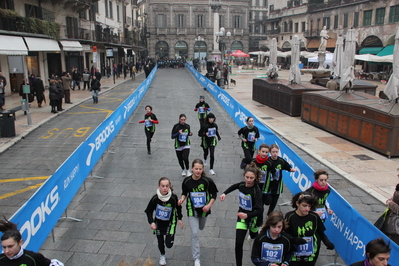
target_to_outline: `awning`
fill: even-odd
[[[362,48],[359,52],[359,54],[374,54],[374,55],[381,51],[384,48],[382,47],[366,47]]]
[[[26,43],[29,51],[61,51],[57,41],[50,39],[38,38],[28,37],[24,37]]]
[[[63,47],[63,51],[83,51],[83,48],[79,41],[60,41],[60,42]]]
[[[27,55],[28,51],[22,37],[4,35],[0,35],[0,54],[7,55]]]
[[[320,40],[316,39],[313,39],[308,43],[307,48],[319,48],[320,44]],[[335,48],[336,44],[336,40],[331,38],[330,37],[327,41],[326,47],[329,48]]]
[[[394,50],[394,46],[396,45],[389,45],[385,47],[378,53],[377,52],[377,56],[381,56],[392,55]]]

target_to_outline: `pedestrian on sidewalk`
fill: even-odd
[[[91,82],[90,77],[91,75],[87,68],[85,68],[83,74],[82,73],[84,85],[83,86],[83,90],[87,89],[86,88],[86,86],[89,91],[90,87],[90,80]]]
[[[49,97],[51,109],[51,113],[57,113],[59,112],[55,109],[58,108],[58,103],[60,98],[59,91],[56,86],[56,82],[54,79],[50,79],[49,93]]]
[[[145,123],[145,125],[144,130],[146,135],[147,141],[147,149],[149,156],[151,153],[151,141],[153,136],[155,132],[155,124],[157,124],[159,123],[157,118],[155,114],[153,113],[152,112],[152,106],[148,105],[145,107],[146,113],[144,116],[144,120],[139,121],[138,123]]]
[[[211,175],[215,175],[215,171],[213,169],[215,159],[214,155],[215,151],[215,148],[217,144],[217,141],[220,141],[221,139],[218,129],[218,125],[215,123],[216,119],[215,115],[213,113],[209,113],[206,119],[206,121],[202,128],[199,130],[198,134],[201,138],[201,146],[203,149],[203,153],[204,163],[205,167],[207,165],[207,161],[208,153],[210,156],[210,167],[209,174]]]
[[[326,229],[319,216],[314,211],[317,205],[317,199],[309,194],[308,192],[300,192],[293,197],[291,202],[292,206],[295,210],[288,212],[285,217],[288,222],[289,226],[286,232],[294,238],[297,245],[296,249],[289,265],[292,266],[315,266],[319,255],[321,240],[326,245],[327,249],[332,250],[334,249],[334,244],[330,242],[330,241],[324,232]]]
[[[82,89],[80,88],[81,74],[78,70],[78,69],[73,67],[72,70],[72,75],[73,83],[72,90],[75,90],[75,86],[78,86],[78,90]]]
[[[63,100],[65,93],[64,95],[64,90],[61,79],[57,75],[56,77],[56,86],[59,94],[58,96],[58,100],[57,111],[63,111],[64,109],[62,107],[62,98]]]
[[[258,227],[263,225],[263,212],[262,195],[258,185],[261,175],[260,171],[253,162],[249,165],[247,165],[244,171],[244,181],[232,185],[221,194],[220,199],[222,201],[226,200],[226,195],[233,191],[238,190],[239,209],[237,215],[236,231],[235,250],[236,266],[242,266],[243,252],[243,244],[248,230],[250,238],[253,239],[258,235]]]
[[[183,180],[182,187],[182,194],[178,204],[181,205],[187,198],[186,209],[191,231],[191,245],[192,255],[194,262],[194,266],[201,266],[200,259],[199,230],[203,230],[205,227],[208,215],[211,214],[211,208],[217,197],[218,190],[213,180],[204,174],[204,166],[203,161],[199,159],[195,159],[192,163],[192,175],[188,176]]]
[[[156,235],[158,243],[158,248],[161,254],[159,261],[159,265],[166,265],[166,257],[165,246],[170,249],[173,246],[176,229],[176,224],[183,230],[182,213],[182,207],[178,203],[178,196],[174,194],[170,179],[166,177],[160,177],[158,184],[158,188],[155,195],[151,199],[147,206],[145,212],[147,215],[147,219],[154,234]],[[154,210],[155,212],[155,218],[154,215]]]
[[[254,125],[254,118],[250,116],[246,119],[247,126],[246,126],[242,128],[238,131],[238,135],[242,142],[242,144],[241,144],[244,154],[244,158],[242,159],[241,166],[240,164],[241,169],[244,169],[246,165],[250,163],[252,161],[255,150],[256,149],[255,144],[260,135],[259,136],[259,132],[258,128]]]
[[[1,71],[0,72],[0,111],[2,111],[5,104],[5,96],[4,98],[5,93],[5,89],[7,84],[7,80],[3,75]]]
[[[292,237],[283,230],[288,227],[287,223],[284,219],[283,213],[280,211],[273,211],[268,217],[264,225],[255,239],[252,248],[251,259],[253,263],[257,266],[264,266],[275,265],[288,266],[292,256],[292,251],[294,251],[294,246],[292,242]]]
[[[135,66],[133,65],[131,69],[131,74],[132,80],[135,80],[136,78],[136,73],[137,71]]]
[[[95,104],[99,103],[98,102],[98,97],[101,85],[99,81],[96,78],[96,76],[93,76],[92,79],[90,89],[91,87],[93,102]]]
[[[174,145],[179,164],[182,169],[182,176],[188,176],[193,175],[189,167],[190,140],[188,136],[192,136],[192,133],[190,129],[190,125],[185,123],[187,118],[185,114],[180,114],[179,118],[179,122],[173,126],[171,134],[171,138],[176,140]]]
[[[198,117],[200,125],[200,129],[201,129],[205,122],[206,116],[207,118],[208,111],[211,111],[211,109],[208,103],[205,102],[205,96],[202,96],[201,94],[199,102],[196,105],[194,111],[198,112]]]
[[[61,78],[64,89],[64,100],[66,104],[72,104],[71,99],[70,101],[70,96],[71,84],[72,78],[69,73],[68,73],[64,71],[63,74],[63,76]]]
[[[33,84],[34,89],[34,93],[35,93],[38,105],[38,107],[42,107],[42,102],[44,101],[45,103],[44,86],[43,81],[42,81],[40,76],[37,76]]]
[[[45,257],[40,253],[33,252],[22,248],[23,241],[21,233],[17,229],[17,225],[5,219],[6,220],[0,220],[0,232],[4,232],[1,237],[1,241],[3,252],[0,256],[0,265],[8,266],[17,265],[34,266],[38,265],[43,266],[56,265],[65,266],[57,260],[53,259],[51,260]]]
[[[259,187],[262,192],[263,192],[267,177],[269,176],[267,174],[268,168],[271,168],[270,164],[268,164],[268,160],[269,156],[268,155],[270,150],[268,145],[264,143],[259,146],[258,150],[258,154],[256,156],[253,160],[253,161],[258,168],[261,172],[261,177],[259,183]],[[264,205],[270,205],[271,201],[271,196],[270,194],[262,193],[262,201]]]
[[[95,69],[95,74],[96,78],[100,83],[101,81],[102,76],[98,68]]]
[[[288,162],[282,158],[278,156],[280,150],[278,144],[273,144],[269,146],[271,155],[267,161],[268,169],[266,181],[262,193],[271,195],[271,200],[269,208],[267,215],[269,215],[273,211],[277,204],[279,197],[283,192],[283,170],[291,172],[296,172],[296,170],[290,166]]]
[[[329,195],[331,191],[327,182],[329,176],[327,172],[324,170],[316,170],[314,174],[314,179],[316,180],[311,187],[306,190],[309,194],[317,198],[318,200],[318,204],[316,208],[315,213],[317,213],[323,222],[327,219],[327,215],[332,215],[333,213],[327,200],[327,198]]]

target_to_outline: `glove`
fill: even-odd
[[[299,245],[306,244],[307,242],[305,239],[301,238],[293,238],[293,243],[297,245]]]
[[[331,242],[328,242],[324,243],[326,246],[328,250],[334,250],[335,247],[333,243]]]

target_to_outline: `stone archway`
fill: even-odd
[[[155,48],[155,54],[157,58],[169,58],[169,45],[164,41],[160,41],[156,43]]]
[[[194,45],[194,59],[199,59],[201,60],[207,58],[207,46],[205,42],[203,41],[196,41]]]
[[[186,42],[184,41],[178,41],[175,45],[175,58],[177,59],[184,58],[182,57],[188,58],[188,46]]]

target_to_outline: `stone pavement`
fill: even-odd
[[[80,190],[68,209],[68,216],[83,219],[82,223],[63,219],[55,229],[55,242],[49,237],[41,250],[46,256],[57,258],[69,265],[115,265],[124,258],[131,262],[139,258],[152,257],[157,263],[158,255],[155,238],[151,233],[143,211],[150,197],[155,191],[159,177],[164,176],[171,178],[175,189],[175,193],[180,194],[181,176],[170,136],[172,125],[177,123],[179,113],[186,113],[193,132],[190,160],[203,157],[196,134],[199,122],[193,109],[200,95],[204,94],[217,117],[217,123],[221,129],[222,139],[216,150],[215,179],[220,193],[231,184],[241,180],[242,171],[238,167],[242,152],[236,133],[238,129],[222,108],[194,80],[184,69],[174,70],[161,69],[139,106],[108,150],[116,153],[107,153],[95,168],[94,175],[89,177],[86,182],[86,191]],[[262,75],[263,70],[248,70],[239,72],[235,70],[233,77],[238,84],[227,91],[256,115],[261,118],[267,126],[274,130],[287,141],[293,143],[291,147],[315,169],[327,168],[330,173],[330,182],[339,193],[370,221],[375,221],[384,208],[381,202],[388,196],[396,183],[395,179],[386,181],[387,192],[385,196],[378,192],[376,185],[368,187],[366,192],[355,183],[364,181],[360,178],[356,181],[356,174],[371,166],[366,172],[387,172],[386,177],[395,177],[396,166],[387,170],[387,164],[373,164],[373,162],[356,160],[350,162],[351,167],[340,169],[343,160],[338,160],[338,167],[332,158],[341,158],[327,155],[339,153],[346,154],[346,160],[352,160],[352,155],[366,154],[374,159],[389,163],[393,161],[332,135],[301,122],[299,118],[292,118],[251,100],[252,96],[252,79]],[[203,265],[234,265],[235,214],[238,208],[234,193],[228,196],[230,203],[217,201],[209,218],[205,229],[201,234],[202,257]],[[177,231],[175,246],[166,252],[169,258],[169,265],[192,265],[190,246],[190,233],[185,216],[185,229]],[[160,121],[153,140],[153,154],[149,156],[146,152],[143,125],[137,125],[137,121],[143,118],[145,104],[151,104]],[[26,126],[26,118],[19,113],[17,117],[17,137],[0,144],[5,151],[23,135],[33,130],[32,126]],[[333,262],[333,252],[324,249],[317,265],[322,265]],[[71,93],[74,105],[88,98],[87,91],[76,91]],[[46,115],[44,111],[42,121],[34,122],[40,131],[39,125],[55,116],[49,112],[49,106]],[[244,265],[250,265],[249,261],[250,243],[245,244]],[[287,189],[278,202],[282,203],[290,200],[291,196]],[[103,90],[103,97],[110,98],[111,91]],[[7,104],[6,108],[11,106],[11,96],[6,98]],[[292,207],[280,206],[283,212],[289,211]],[[378,185],[381,185],[382,177],[378,175]],[[380,200],[370,197],[369,193],[375,195]],[[376,178],[368,178],[367,183]],[[99,180],[95,176],[105,177]],[[283,77],[286,72],[280,72]],[[58,117],[63,118],[63,112]]]

